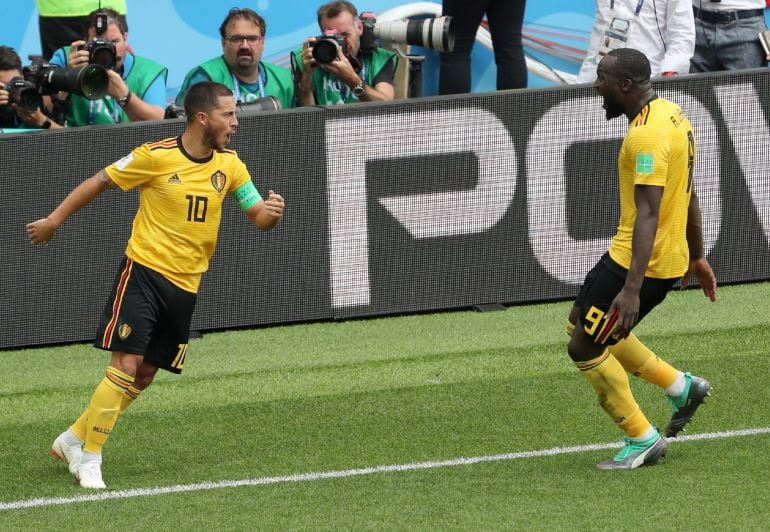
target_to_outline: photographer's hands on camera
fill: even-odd
[[[310,37],[304,41],[301,57],[303,65],[303,74],[299,88],[301,92],[312,96],[313,89],[312,84],[312,79],[315,68],[320,68],[341,81],[349,87],[352,88],[363,83],[362,79],[348,58],[343,52],[341,47],[337,44],[337,58],[328,63],[319,63],[313,57],[313,44],[318,39],[315,37]]]
[[[38,108],[34,111],[27,111],[17,104],[11,102],[9,92],[5,88],[5,84],[0,81],[0,106],[11,105],[17,116],[25,123],[31,126],[41,128],[59,128],[62,126],[57,123],[52,121]]]
[[[128,87],[120,74],[113,69],[107,69],[108,83],[107,94],[117,101],[125,100],[130,92]],[[85,47],[87,41],[79,40],[72,43],[68,57],[68,66],[73,68],[89,64],[90,60],[90,53]]]
[[[1,82],[0,83],[0,106],[4,106],[9,104],[10,103],[9,94],[7,90],[5,90],[5,84]]]

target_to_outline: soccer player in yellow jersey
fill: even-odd
[[[186,128],[181,136],[143,145],[77,186],[48,217],[28,224],[27,231],[33,244],[47,243],[66,220],[106,190],[118,187],[126,191],[138,186],[140,193],[140,202],[125,255],[98,327],[94,346],[112,352],[109,367],[86,409],[70,428],[55,439],[50,452],[57,458],[63,458],[82,487],[105,488],[101,473],[102,449],[119,416],[152,381],[159,368],[176,373],[181,373],[187,351],[190,325],[201,275],[206,271],[216,244],[223,202],[229,194],[258,229],[267,230],[274,228],[284,215],[284,199],[271,190],[264,200],[257,191],[245,166],[234,152],[225,148],[237,128],[236,109],[231,90],[219,83],[203,82],[193,86],[185,98]]]
[[[599,64],[595,86],[603,101],[608,120],[624,115],[629,119],[629,127],[619,154],[620,221],[609,251],[587,275],[570,314],[567,330],[571,337],[568,346],[569,355],[596,392],[600,405],[626,434],[624,447],[616,456],[597,465],[599,469],[631,469],[656,462],[667,451],[668,443],[649,422],[632,395],[627,374],[631,373],[664,389],[675,411],[666,429],[666,436],[672,437],[682,430],[709,393],[711,385],[707,380],[682,372],[668,364],[643,345],[631,331],[644,316],[663,300],[679,278],[686,287],[689,277],[696,277],[709,300],[716,301],[716,279],[703,251],[700,212],[693,181],[696,150],[690,123],[677,105],[658,97],[650,85],[650,63],[640,51],[626,48],[613,50]]]

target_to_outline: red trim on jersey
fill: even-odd
[[[154,142],[148,144],[149,149],[164,148],[172,148],[177,146],[177,137],[174,138],[166,139]]]
[[[649,116],[650,107],[647,103],[641,110],[638,116],[639,116],[636,122],[636,126],[642,125],[647,123],[647,120]]]

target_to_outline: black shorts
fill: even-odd
[[[94,346],[101,349],[142,355],[150,362],[158,367],[174,373],[181,373],[186,355],[191,321],[196,301],[196,294],[181,289],[160,274],[125,257],[122,262],[98,326]]]
[[[580,318],[586,333],[598,344],[614,345],[619,339],[613,334],[613,322],[603,319],[611,304],[614,299],[624,286],[628,271],[617,263],[606,253],[587,275],[574,304],[581,309]],[[640,292],[640,303],[638,321],[642,320],[654,307],[661,303],[678,279],[659,279],[644,277]]]

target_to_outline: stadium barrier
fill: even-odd
[[[617,221],[617,152],[627,125],[623,118],[607,122],[599,100],[590,86],[408,100],[382,104],[287,110],[243,118],[232,144],[247,165],[261,193],[271,188],[286,196],[287,213],[278,229],[265,234],[255,230],[232,202],[227,201],[217,251],[202,284],[193,327],[202,330],[462,308],[491,303],[511,304],[565,299],[574,296],[584,275],[606,248]],[[29,245],[24,224],[48,214],[75,185],[144,142],[180,134],[184,123],[178,120],[0,136],[2,195],[2,261],[0,349],[90,340],[126,243],[139,194],[109,191],[66,223],[48,247]],[[770,71],[679,77],[657,83],[658,93],[681,104],[693,124],[699,151],[695,179],[703,213],[706,250],[721,284],[770,279],[770,173],[767,154],[770,143]]]

